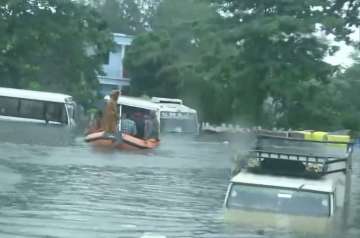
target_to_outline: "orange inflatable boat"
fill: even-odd
[[[123,133],[122,132],[121,138],[120,140],[116,140],[118,139],[113,135],[108,135],[103,131],[99,131],[101,132],[96,132],[88,134],[85,138],[86,142],[90,143],[96,147],[103,148],[113,148],[122,150],[127,149],[152,149],[157,147],[160,143],[160,141],[156,139],[142,139]]]

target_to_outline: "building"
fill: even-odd
[[[114,51],[110,52],[105,56],[103,68],[105,75],[98,76],[99,81],[101,86],[101,94],[104,95],[108,94],[111,90],[116,89],[120,89],[129,86],[130,80],[127,76],[125,69],[124,71],[123,63],[125,52],[127,46],[131,45],[133,38],[133,36],[117,33],[113,33],[114,39],[116,46]]]

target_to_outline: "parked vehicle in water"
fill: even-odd
[[[184,105],[182,100],[180,99],[153,97],[151,101],[160,105],[160,114],[161,128],[161,132],[166,133],[178,133],[195,134],[199,134],[199,125],[197,111],[194,109]]]
[[[77,115],[76,110],[77,106],[70,95],[49,92],[45,92],[8,88],[0,88],[0,124],[1,140],[6,141],[20,143],[55,145],[61,145],[71,143],[74,135],[74,130],[76,126]]]
[[[96,131],[91,132],[86,136],[85,141],[86,141],[97,147],[104,148],[113,148],[122,150],[125,149],[152,149],[157,147],[160,143],[159,135],[160,131],[159,121],[160,117],[160,109],[159,105],[147,100],[139,98],[123,96],[119,96],[118,100],[119,112],[118,134],[113,135],[107,134],[101,129]],[[136,133],[131,133],[121,127],[126,125],[122,121],[126,119],[134,123]],[[109,100],[109,96],[105,96],[105,100]],[[127,117],[123,117],[126,113]]]
[[[336,131],[332,132],[318,131],[311,130],[295,131],[276,131],[278,132],[271,131],[261,130],[258,132],[260,132],[264,135],[268,135],[284,137],[288,138],[301,139],[309,141],[314,141],[314,142],[318,141],[327,142],[339,142],[336,146],[342,147],[346,147],[347,144],[351,142],[351,138],[349,134],[349,131]]]
[[[299,131],[300,134],[301,132],[304,136],[305,141],[306,140],[320,141],[324,141],[343,142],[348,143],[351,141],[351,137],[347,134],[342,132],[334,132],[314,131]]]
[[[225,209],[225,219],[230,222],[240,223],[247,226],[263,229],[268,228],[283,229],[303,233],[327,234],[340,219],[342,214],[348,210],[351,180],[352,144],[348,142],[333,142],[313,141],[284,137],[264,135],[258,135],[255,149],[251,150],[242,163],[240,171],[232,178],[227,192],[224,205]]]

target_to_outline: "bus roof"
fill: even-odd
[[[28,90],[10,88],[6,88],[0,87],[0,96],[7,97],[17,98],[34,100],[55,102],[64,103],[65,103],[69,100],[72,100],[72,97],[69,95],[57,93],[47,92]]]
[[[329,179],[331,178],[324,177],[320,179],[309,179],[294,177],[287,177],[274,175],[262,174],[250,173],[245,171],[239,173],[232,178],[230,182],[236,183],[240,183],[252,185],[263,186],[284,187],[282,188],[297,189],[308,190],[322,192],[333,192],[334,190],[333,180]]]
[[[166,103],[177,104],[181,104],[179,105],[183,104],[183,100],[174,98],[166,98],[156,97],[152,97],[152,102],[157,103],[161,103],[165,104]]]
[[[146,109],[147,110],[156,111],[160,110],[160,109],[159,105],[150,101],[146,99],[139,98],[126,96],[119,96],[118,100],[118,104],[133,107]],[[106,97],[105,95],[105,100],[109,100],[109,95],[107,95]]]
[[[187,106],[178,104],[160,103],[158,103],[160,107],[160,111],[173,112],[193,113],[197,113],[196,110],[193,109]]]
[[[159,105],[160,107],[160,111],[169,112],[173,112],[192,113],[197,113],[197,111],[187,106],[183,105],[183,101],[181,99],[165,98],[156,97],[152,97],[151,101]]]

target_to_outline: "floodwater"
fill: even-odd
[[[151,238],[193,237],[206,238],[255,237],[296,237],[289,233],[260,233],[249,228],[224,223],[222,206],[230,174],[231,163],[230,159],[231,155],[230,145],[220,140],[209,140],[203,141],[178,139],[170,137],[163,140],[162,145],[154,151],[128,152],[96,152],[80,140],[72,147],[52,147],[10,144],[4,143],[0,144],[0,238],[27,237],[70,238],[104,238],[134,237]],[[359,164],[355,157],[352,196],[352,206],[346,237],[360,237],[360,192],[359,185],[360,177]]]

